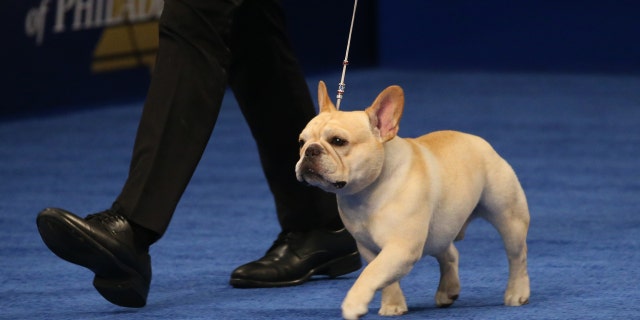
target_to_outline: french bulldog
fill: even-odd
[[[440,267],[439,285],[435,297],[436,306],[449,307],[458,297],[460,290],[458,268],[459,254],[453,242],[463,239],[466,227],[473,218],[483,218],[496,228],[502,238],[509,264],[509,274],[504,299],[504,305],[518,306],[528,303],[530,295],[530,282],[527,270],[527,236],[530,218],[526,196],[512,167],[483,138],[458,131],[437,131],[414,138],[398,137],[399,123],[404,109],[404,93],[402,88],[396,85],[389,86],[380,93],[369,107],[362,111],[338,111],[328,95],[324,82],[320,81],[318,87],[319,113],[310,120],[299,136],[300,157],[295,167],[296,176],[299,181],[335,194],[341,218],[345,226],[355,239],[359,250],[367,264],[346,295],[341,306],[343,319],[357,319],[367,313],[369,304],[378,290],[382,290],[380,315],[391,316],[404,314],[409,310],[398,281],[410,272],[417,261],[427,255],[435,257]]]

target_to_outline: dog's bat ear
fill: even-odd
[[[321,80],[318,85],[318,95],[319,111],[322,112],[328,112],[337,111],[336,107],[335,106],[329,97],[325,83]]]
[[[388,87],[379,94],[371,106],[365,110],[366,114],[368,115],[373,127],[379,130],[382,141],[385,142],[391,139],[397,135],[399,128],[399,123],[403,112],[404,102],[404,94],[402,88],[396,85]]]

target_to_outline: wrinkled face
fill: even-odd
[[[310,121],[300,135],[299,139],[300,147],[300,158],[295,167],[297,179],[328,192],[339,194],[352,194],[360,191],[374,181],[380,173],[384,158],[384,151],[380,136],[377,129],[371,126],[369,118],[364,111],[355,111],[347,112],[338,111],[334,112],[322,112]]]

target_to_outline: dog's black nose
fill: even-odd
[[[305,156],[308,157],[315,157],[323,153],[323,150],[321,146],[317,144],[311,144],[305,151]]]
[[[336,189],[341,189],[347,184],[346,181],[340,181],[333,183],[334,187],[338,188]]]

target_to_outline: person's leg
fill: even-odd
[[[261,287],[301,284],[314,274],[326,274],[336,276],[357,270],[361,265],[354,241],[346,231],[339,217],[335,196],[316,188],[308,187],[297,181],[294,168],[298,158],[298,136],[306,124],[316,113],[305,79],[288,38],[283,11],[278,0],[246,0],[236,14],[232,30],[231,47],[233,57],[229,80],[232,89],[255,139],[266,179],[273,194],[282,234],[263,258],[238,268],[232,274],[231,284],[238,287]],[[323,254],[306,256],[307,260],[294,258],[295,253],[315,252]]]
[[[109,210],[82,219],[64,209],[47,208],[38,215],[37,222],[40,233],[45,243],[55,254],[68,261],[86,267],[95,273],[94,286],[109,301],[120,306],[139,307],[145,306],[151,278],[151,263],[147,248],[165,232],[176,206],[198,163],[213,129],[227,84],[227,70],[230,64],[230,54],[227,42],[233,12],[238,4],[225,1],[201,0],[166,0],[160,23],[160,43],[155,67],[136,138],[128,177],[120,195]]]
[[[169,1],[165,3],[160,25],[160,45],[152,80],[137,134],[128,178],[116,202],[121,206],[129,220],[160,235],[164,233],[179,201],[197,166],[214,128],[227,84],[227,74],[231,56],[226,42],[235,6],[224,1],[198,0]]]
[[[230,84],[256,141],[261,161],[270,189],[274,196],[279,221],[284,231],[305,231],[320,227],[324,227],[335,230],[342,228],[337,209],[335,196],[321,191],[317,188],[305,187],[296,179],[294,168],[298,158],[298,136],[306,124],[316,113],[305,79],[288,38],[283,13],[276,1],[258,1],[248,0],[239,11],[235,20],[231,45],[233,56],[230,78]]]

